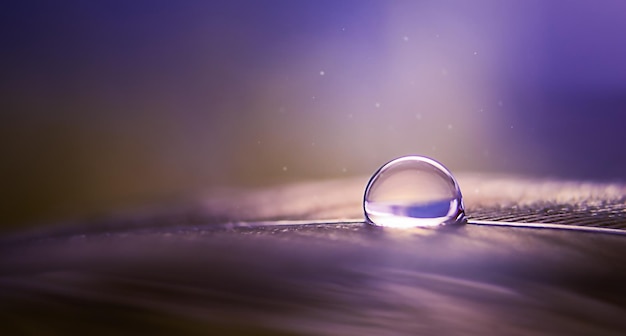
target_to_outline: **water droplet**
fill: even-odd
[[[457,182],[450,172],[440,163],[430,158],[419,156],[406,156],[392,160],[381,167],[371,178],[366,188],[363,205],[367,222],[376,226],[405,228],[418,227],[435,227],[445,225],[466,223],[462,195]]]

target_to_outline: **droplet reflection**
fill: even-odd
[[[440,163],[432,159],[420,156],[406,156],[392,160],[381,167],[373,176],[366,187],[363,206],[367,223],[377,226],[402,228],[421,227],[432,227],[455,224],[465,224],[465,218],[463,202],[461,192],[457,182],[450,172]]]

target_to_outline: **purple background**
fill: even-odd
[[[370,174],[383,163],[399,155],[415,153],[434,157],[456,172],[508,173],[571,179],[624,180],[626,169],[624,122],[626,118],[626,3],[620,1],[101,1],[18,1],[0,5],[0,145],[2,190],[0,225],[6,226],[98,214],[116,209],[189,198],[217,187],[255,187],[306,180]]]

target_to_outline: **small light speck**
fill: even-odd
[[[473,54],[476,55],[479,53],[476,51],[474,51]]]
[[[407,36],[403,36],[403,39],[405,42],[409,40],[409,37]]]
[[[287,166],[283,166],[282,169],[283,171],[287,171],[288,170]]]
[[[311,142],[311,146],[314,146],[312,147],[316,146],[316,143],[315,142]]]
[[[312,100],[315,100],[316,98],[316,96],[312,96]]]
[[[512,130],[514,128],[512,124],[510,127]]]
[[[448,124],[447,128],[449,129],[447,130],[452,130],[453,129],[453,125],[452,124]]]
[[[498,100],[498,104],[501,108],[503,106],[503,102],[500,100],[499,102]]]
[[[257,144],[260,145],[261,143],[260,139],[259,141],[258,139]]]
[[[326,75],[325,74],[325,70],[324,72],[323,70],[318,73],[322,76]]]
[[[377,102],[376,104],[375,102],[375,107],[378,108],[380,108],[381,104]]]
[[[343,167],[342,169],[342,173],[346,173],[347,172],[347,168]]]
[[[448,70],[446,68],[442,68],[441,70],[441,74],[444,76],[447,76],[448,74]]]
[[[353,114],[348,114],[347,118],[348,117],[350,119],[354,118],[353,117]]]
[[[416,119],[421,120],[422,119],[422,115],[419,113],[418,112],[415,116]]]

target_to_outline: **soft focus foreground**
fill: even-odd
[[[621,335],[626,329],[626,240],[623,236],[563,231],[465,225],[444,230],[425,229],[403,230],[380,229],[363,223],[266,226],[254,219],[361,218],[360,196],[364,180],[356,179],[268,189],[260,192],[208,200],[182,212],[118,218],[0,239],[0,334],[5,335],[108,335],[112,334],[193,335],[220,334],[323,335]],[[538,181],[501,177],[487,181],[477,176],[463,175],[458,178],[466,193],[468,215],[479,214],[485,219],[531,213],[562,222],[594,217],[595,222],[625,228],[624,185]]]
[[[616,145],[626,141],[622,128],[626,103],[626,36],[625,4],[620,1],[584,2],[580,1],[376,2],[348,1],[139,1],[63,2],[29,1],[2,5],[0,27],[3,44],[0,83],[0,176],[3,192],[0,206],[2,227],[95,215],[117,209],[188,199],[213,187],[263,186],[305,180],[369,174],[392,157],[414,153],[435,157],[454,171],[504,172],[591,179],[623,179],[626,157]]]

